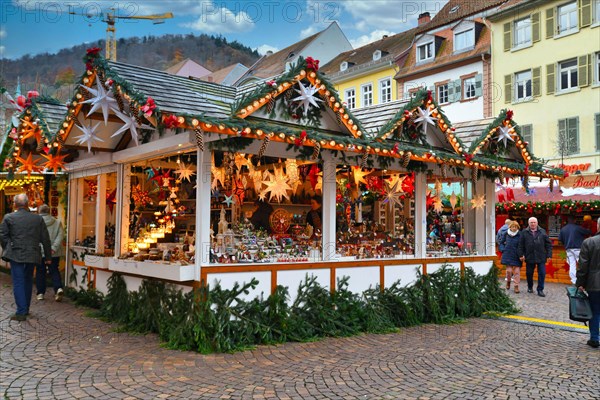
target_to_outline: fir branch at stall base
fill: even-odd
[[[385,289],[370,289],[359,295],[348,290],[349,277],[339,278],[334,293],[319,284],[314,276],[307,276],[299,285],[295,301],[288,306],[289,290],[279,285],[266,300],[261,296],[248,301],[248,295],[259,283],[255,278],[244,284],[235,283],[231,289],[224,289],[218,284],[211,288],[205,285],[184,293],[173,286],[154,279],[143,281],[138,291],[128,292],[123,277],[115,272],[108,280],[108,294],[103,297],[95,292],[71,289],[74,297],[79,296],[90,305],[102,302],[99,315],[106,320],[119,323],[123,331],[156,332],[167,347],[204,353],[241,351],[262,344],[282,343],[288,341],[309,341],[324,337],[337,337],[354,335],[364,332],[382,333],[395,331],[399,328],[426,323],[450,323],[471,317],[480,317],[484,312],[513,313],[518,311],[504,290],[500,288],[495,264],[486,276],[478,276],[467,266],[462,277],[458,270],[445,265],[440,270],[428,275],[418,274],[416,284],[409,286],[400,285],[399,281]]]

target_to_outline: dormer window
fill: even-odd
[[[434,42],[432,41],[418,46],[417,49],[417,62],[422,62],[428,60],[433,59],[434,55]]]
[[[454,52],[458,52],[470,49],[474,47],[475,41],[475,33],[473,28],[459,32],[454,33]]]
[[[346,71],[346,70],[354,65],[354,63],[345,61],[340,64],[340,70],[341,72]]]
[[[381,59],[382,54],[381,50],[377,50],[373,52],[373,60],[376,61],[380,59]]]

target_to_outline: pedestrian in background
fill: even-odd
[[[592,311],[592,318],[589,322],[590,339],[587,343],[590,347],[598,348],[600,339],[599,333],[600,329],[600,218],[598,218],[597,225],[597,229],[598,233],[594,236],[584,240],[582,244],[579,256],[579,265],[576,274],[576,286],[588,293],[589,298]]]
[[[59,262],[63,254],[62,243],[64,236],[64,230],[61,222],[49,214],[50,210],[48,204],[44,204],[39,207],[38,212],[43,219],[48,230],[51,246],[51,253],[52,263],[47,266],[45,263],[41,263],[36,266],[36,280],[37,300],[43,300],[46,290],[46,282],[47,270],[51,276],[55,297],[55,301],[61,301],[63,296],[63,286],[59,269]],[[45,252],[41,255],[45,256]]]
[[[544,286],[546,271],[545,267],[547,260],[552,258],[552,244],[545,230],[538,226],[538,219],[532,216],[528,221],[528,227],[521,232],[521,236],[518,248],[518,255],[520,260],[526,262],[526,274],[528,289],[528,293],[533,293],[533,278],[534,272],[537,266],[538,278],[537,294],[541,297],[545,297]]]
[[[33,278],[34,267],[42,262],[41,246],[46,256],[46,264],[51,264],[51,246],[48,231],[42,217],[29,211],[28,206],[29,199],[26,194],[19,194],[14,197],[15,212],[6,214],[0,226],[0,243],[3,249],[2,259],[10,262],[10,267],[13,284],[13,291],[17,309],[15,314],[11,316],[11,320],[25,321],[29,312],[32,294]]]
[[[520,293],[519,289],[520,279],[520,271],[522,262],[519,258],[518,253],[519,244],[521,237],[520,227],[517,221],[511,221],[508,229],[501,239],[499,243],[502,247],[503,251],[501,259],[501,263],[506,266],[506,290],[510,290],[511,281],[514,281],[514,293]]]
[[[504,251],[504,245],[502,244],[502,240],[507,231],[508,231],[511,220],[507,218],[505,221],[504,225],[498,230],[496,238],[496,241],[498,244],[499,251],[502,252]]]
[[[572,283],[576,284],[576,279],[577,261],[579,257],[580,250],[583,240],[588,236],[592,234],[591,230],[586,229],[576,224],[574,216],[567,216],[567,224],[560,229],[558,240],[562,242],[566,250],[566,255],[569,266],[569,275]]]

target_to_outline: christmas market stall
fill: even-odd
[[[105,60],[92,48],[86,56],[86,69],[66,117],[53,142],[52,153],[57,156],[67,149],[76,150],[79,157],[68,165],[70,184],[69,240],[71,269],[85,275],[89,284],[104,292],[112,272],[120,272],[134,291],[146,277],[190,287],[218,282],[226,288],[255,279],[259,282],[247,296],[273,292],[278,284],[289,288],[292,299],[296,288],[308,275],[333,291],[342,277],[348,277],[348,288],[357,293],[374,286],[388,287],[399,280],[408,285],[420,274],[435,271],[445,264],[457,269],[470,267],[480,274],[489,271],[495,257],[494,180],[506,176],[560,177],[559,172],[544,168],[527,150],[510,116],[504,111],[483,139],[509,150],[500,154],[488,154],[486,143],[469,150],[454,133],[451,123],[425,89],[408,103],[396,104],[383,119],[377,109],[351,113],[326,78],[318,70],[318,60],[301,58],[280,77],[243,87],[233,88]]]

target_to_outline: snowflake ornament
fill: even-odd
[[[514,141],[509,132],[511,128],[509,127],[504,126],[500,126],[497,130],[498,134],[497,140],[498,142],[503,141],[504,146],[507,147],[507,140]]]
[[[319,89],[312,85],[308,87],[304,86],[300,81],[299,84],[299,89],[294,89],[301,95],[291,100],[293,101],[297,101],[301,103],[301,105],[304,109],[304,116],[307,116],[309,110],[311,106],[315,107],[319,107],[319,104],[316,102],[321,102],[323,101],[315,96]]]
[[[109,110],[118,111],[118,106],[116,100],[111,96],[110,92],[106,91],[101,84],[97,84],[95,89],[88,87],[84,85],[79,85],[82,87],[95,97],[91,98],[82,102],[83,104],[87,103],[91,104],[91,109],[87,115],[88,117],[92,114],[98,109],[102,110],[105,125],[107,125],[109,113]]]
[[[88,126],[81,126],[77,124],[75,125],[83,134],[79,136],[75,137],[77,144],[86,145],[88,149],[88,153],[91,153],[91,149],[95,141],[96,142],[104,142],[104,140],[98,137],[96,132],[100,124],[100,122],[93,126],[91,124]]]
[[[432,114],[438,110],[434,109],[430,111],[428,107],[424,109],[417,107],[417,111],[419,115],[419,117],[415,119],[415,123],[423,128],[424,135],[427,135],[428,124],[434,126],[437,118],[432,117]]]

